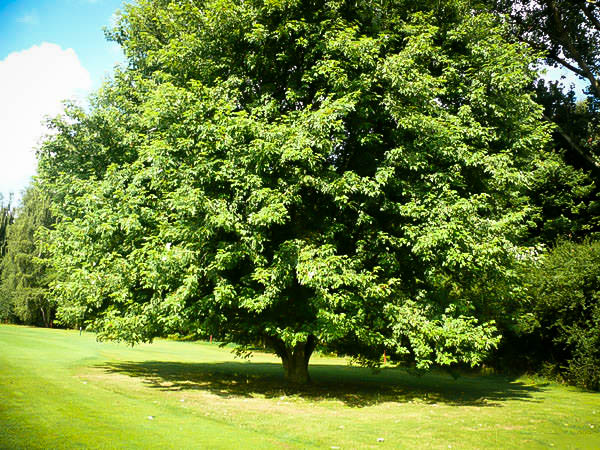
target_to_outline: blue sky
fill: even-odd
[[[0,192],[6,201],[9,193],[18,194],[27,185],[35,171],[35,148],[46,131],[42,123],[44,116],[51,116],[60,113],[62,100],[74,98],[84,103],[88,94],[99,87],[106,76],[111,73],[115,64],[124,60],[121,50],[117,44],[106,41],[102,27],[110,26],[114,12],[122,7],[122,0],[0,0],[0,133],[3,137],[0,147]]]
[[[105,73],[110,72],[116,60],[122,59],[118,45],[106,41],[102,28],[110,25],[113,13],[122,7],[122,0],[0,0],[0,61],[10,53],[27,49],[45,42],[57,44],[64,49],[71,48],[76,52],[83,66],[89,71],[93,81],[94,87],[98,87]]]

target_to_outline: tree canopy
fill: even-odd
[[[40,149],[40,180],[51,194],[59,223],[48,242],[57,276],[53,294],[60,304],[58,315],[66,324],[85,320],[102,338],[138,342],[174,332],[211,334],[244,350],[260,340],[269,344],[282,359],[289,380],[306,382],[308,359],[317,344],[367,363],[377,365],[384,350],[396,360],[423,367],[479,363],[500,340],[493,320],[515,289],[513,266],[528,253],[522,246],[535,222],[535,210],[527,190],[536,173],[555,156],[545,151],[551,133],[530,88],[536,75],[530,68],[537,56],[525,45],[511,40],[509,29],[499,20],[461,0],[410,2],[319,0],[182,1],[144,0],[126,7],[109,36],[123,47],[129,64],[97,93],[89,113],[75,107],[52,122],[57,131]]]

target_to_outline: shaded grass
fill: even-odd
[[[337,400],[350,407],[365,407],[387,402],[400,402],[421,401],[459,406],[498,406],[507,400],[538,401],[531,394],[543,391],[543,385],[532,386],[498,376],[478,377],[464,377],[458,382],[445,374],[432,374],[422,377],[411,376],[400,369],[384,369],[376,373],[369,369],[336,364],[313,364],[309,367],[313,383],[306,386],[291,385],[285,382],[281,374],[281,365],[276,363],[256,363],[234,362],[200,363],[163,361],[145,361],[141,362],[115,362],[98,366],[109,373],[120,373],[135,377],[141,377],[150,388],[168,391],[203,390],[222,397],[241,397],[250,398],[258,396],[269,399],[287,395],[296,395],[310,401]]]
[[[465,376],[455,380],[443,373],[433,373],[417,378],[397,369],[386,369],[377,374],[365,369],[347,366],[344,359],[314,357],[310,369],[314,384],[307,387],[291,387],[284,383],[280,363],[272,354],[257,353],[250,361],[236,360],[230,352],[213,344],[161,341],[132,348],[112,343],[97,343],[94,335],[62,330],[49,330],[0,325],[0,448],[384,448],[600,448],[600,395],[550,383],[540,383],[530,379],[509,379],[498,376]]]

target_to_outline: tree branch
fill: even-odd
[[[574,45],[564,27],[557,7],[554,0],[549,0],[547,3],[552,12],[553,18],[558,30],[558,38],[568,50],[572,59],[574,59],[578,64],[582,71],[584,76],[589,80],[593,89],[598,97],[600,97],[600,86],[593,73]]]
[[[548,56],[549,58],[554,60],[561,65],[570,70],[576,74],[582,77],[586,77],[585,73],[580,69],[577,67],[573,65],[563,58],[560,57],[556,52],[552,51],[553,52],[550,52]]]
[[[282,360],[286,360],[288,357],[288,353],[285,345],[281,339],[265,334],[264,337],[267,343],[275,352]]]
[[[585,150],[581,148],[567,132],[559,125],[554,122],[545,114],[542,116],[545,120],[555,125],[558,132],[572,149],[576,151],[585,161],[589,165],[591,170],[596,174],[600,174],[600,166]]]
[[[581,7],[585,15],[596,29],[600,32],[600,20],[595,16],[593,11],[590,7],[590,6],[585,4]]]

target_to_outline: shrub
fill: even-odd
[[[600,388],[600,241],[587,240],[581,243],[565,241],[559,243],[529,273],[528,286],[532,308],[531,313],[535,319],[532,333],[536,334],[543,344],[541,360],[558,366],[560,376],[570,383],[586,388],[596,390]]]

